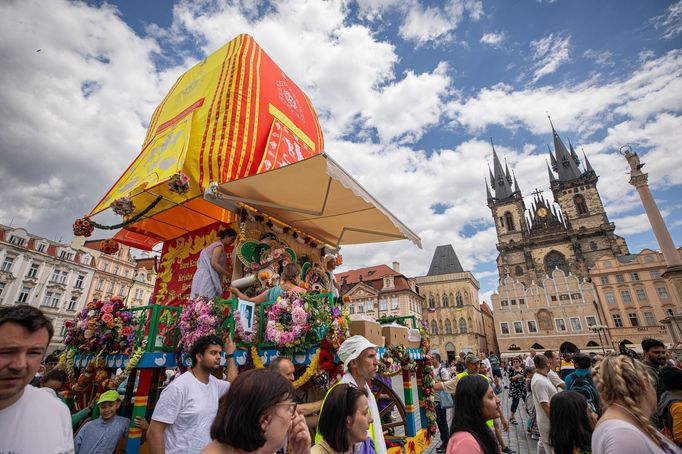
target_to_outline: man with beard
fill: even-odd
[[[164,389],[156,405],[147,434],[151,454],[198,453],[211,442],[210,429],[217,412],[219,399],[228,391],[231,381],[235,379],[238,373],[234,357],[236,346],[229,337],[225,343],[225,349],[227,364],[227,381],[219,380],[210,373],[220,368],[223,341],[217,336],[207,335],[199,338],[191,347],[190,354],[192,361],[191,369],[172,381],[168,387]]]
[[[69,454],[74,452],[70,415],[67,407],[61,402],[42,390],[29,385],[39,367],[53,333],[53,327],[50,321],[39,309],[26,305],[19,305],[0,308],[0,452],[33,453],[52,453]]]
[[[641,344],[644,355],[644,362],[648,369],[649,375],[654,382],[657,398],[657,402],[660,402],[661,396],[665,389],[659,377],[661,368],[665,366],[667,361],[666,354],[666,348],[662,341],[655,339],[648,338],[643,340]]]

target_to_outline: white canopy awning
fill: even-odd
[[[421,248],[421,239],[377,201],[355,180],[331,158],[324,153],[266,172],[217,185],[213,184],[204,194],[205,200],[233,210],[241,202],[253,207],[266,214],[333,246],[371,243],[407,239]]]

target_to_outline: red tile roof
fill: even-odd
[[[374,280],[383,280],[383,277],[387,275],[399,275],[401,274],[388,266],[383,264],[381,265],[351,270],[341,273],[335,275],[337,282],[342,283],[344,276],[346,284],[355,284],[361,281],[361,277],[363,282],[366,282]]]
[[[135,268],[144,268],[150,270],[156,270],[157,262],[157,261],[156,257],[150,257],[148,258],[142,258],[136,259],[137,264]]]

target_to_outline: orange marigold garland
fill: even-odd
[[[107,239],[102,241],[101,248],[100,247],[101,252],[102,252],[106,254],[114,254],[119,251],[120,246],[119,245],[119,244],[116,240],[112,239]]]
[[[86,216],[85,218],[81,218],[76,220],[73,225],[73,232],[75,236],[79,236],[90,237],[95,227]]]

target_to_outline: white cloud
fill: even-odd
[[[646,232],[650,232],[652,228],[646,213],[639,213],[641,214],[632,215],[619,218],[614,220],[617,227],[616,234],[623,235],[631,235]],[[670,213],[664,210],[660,213],[665,217]]]
[[[447,64],[442,61],[432,73],[418,74],[408,71],[403,79],[386,87],[378,96],[373,99],[373,103],[366,111],[367,123],[376,128],[381,142],[387,142],[395,138],[402,138],[404,142],[412,142],[420,138],[426,128],[438,123],[444,107],[444,99],[451,81],[447,73]]]
[[[156,73],[151,56],[160,49],[153,40],[140,38],[120,20],[114,7],[106,5],[96,9],[80,3],[53,1],[48,9],[39,1],[0,2],[0,53],[3,57],[3,76],[0,80],[0,140],[2,146],[2,163],[0,177],[4,183],[0,220],[14,219],[16,225],[29,224],[39,233],[68,232],[73,219],[89,212],[97,195],[101,195],[137,154],[145,133],[144,125],[166,90],[160,87],[166,79],[166,73]]]
[[[531,41],[530,46],[532,51],[531,58],[534,62],[533,67],[533,83],[537,82],[541,77],[554,73],[563,64],[570,60],[571,45],[570,44],[570,36],[564,36],[552,34],[538,40]]]
[[[489,45],[493,47],[501,47],[501,46],[505,39],[504,33],[486,33],[481,37],[480,41],[481,43]]]
[[[678,0],[677,2],[670,5],[663,14],[656,16],[651,19],[651,22],[657,30],[662,30],[662,36],[666,39],[675,39],[682,31],[682,0]]]
[[[460,24],[467,15],[471,20],[476,21],[483,15],[482,2],[479,0],[449,0],[443,7],[431,6],[424,7],[418,2],[414,1],[409,4],[404,22],[400,26],[399,33],[402,38],[415,42],[419,46],[431,41],[448,40],[452,38],[451,34]]]
[[[463,126],[472,132],[477,132],[493,124],[509,129],[526,128],[535,134],[546,134],[548,125],[546,112],[550,113],[555,123],[564,131],[576,131],[584,137],[599,129],[616,114],[644,119],[657,112],[678,110],[682,108],[681,88],[682,78],[682,51],[674,50],[656,59],[648,60],[628,74],[628,78],[605,82],[593,80],[574,85],[540,87],[517,90],[508,85],[502,84],[482,89],[474,96],[453,101],[448,105],[448,114],[456,124]]]
[[[613,53],[607,50],[603,50],[587,49],[582,55],[587,58],[595,61],[595,63],[601,66],[606,66],[611,67],[615,66],[615,62],[613,60]]]

